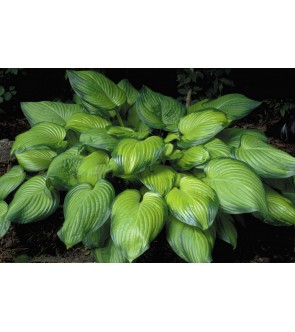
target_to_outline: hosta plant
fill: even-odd
[[[66,104],[59,102],[23,102],[21,106],[24,114],[31,125],[31,129],[17,136],[11,151],[19,163],[0,179],[0,237],[4,236],[12,223],[26,223],[38,221],[46,218],[63,204],[64,224],[58,232],[59,237],[69,249],[80,242],[92,249],[97,262],[133,262],[148,249],[151,243],[165,227],[168,243],[177,255],[187,262],[210,262],[216,237],[228,242],[235,248],[237,244],[236,214],[253,214],[264,222],[276,225],[295,225],[295,192],[294,188],[295,158],[269,144],[265,135],[258,130],[244,130],[232,127],[235,121],[247,115],[261,104],[240,94],[229,94],[213,100],[201,100],[186,107],[174,99],[156,92],[145,86],[139,92],[125,79],[116,84],[96,71],[68,71],[67,75],[74,92],[74,103]]]

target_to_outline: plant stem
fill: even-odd
[[[121,117],[120,112],[120,108],[118,108],[115,110],[116,116],[117,118],[121,127],[125,127],[125,126]]]

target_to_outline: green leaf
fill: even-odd
[[[8,221],[17,223],[24,224],[41,220],[46,219],[50,215],[55,212],[58,207],[59,203],[59,193],[51,188],[49,189],[46,184],[46,175],[38,175],[33,177],[20,186],[15,195],[9,206],[7,214],[5,218]]]
[[[108,219],[103,225],[96,230],[87,234],[84,238],[83,241],[83,245],[88,248],[102,248],[106,246],[109,238],[110,238],[110,219]]]
[[[220,110],[227,115],[229,119],[234,120],[240,119],[244,117],[250,113],[250,112],[262,104],[260,102],[250,99],[243,95],[239,94],[227,94],[211,101],[208,101],[202,104],[203,107],[208,108],[215,108]]]
[[[178,102],[174,99],[160,94],[153,91],[147,87],[144,86],[141,90],[136,102],[137,113],[139,117],[145,124],[151,128],[158,129],[163,129],[169,131],[177,131],[177,126],[180,119],[186,114],[186,110],[185,106]]]
[[[205,163],[210,157],[209,153],[208,152],[204,147],[205,146],[195,146],[188,149],[182,151],[183,153],[182,157],[178,160],[176,165],[182,170],[188,170],[194,167]]]
[[[230,147],[236,147],[236,148],[240,147],[241,140],[241,136],[244,135],[250,135],[257,138],[258,139],[262,140],[263,142],[267,142],[268,140],[264,133],[258,130],[254,129],[248,129],[232,128],[228,128],[219,133],[218,136],[219,140],[220,139],[224,142]]]
[[[11,150],[11,154],[15,153],[15,152],[19,153],[31,149],[44,149],[48,148],[57,151],[65,149],[67,145],[67,142],[63,141],[66,135],[64,128],[56,124],[48,122],[41,122],[32,127],[30,130],[17,136]]]
[[[197,112],[205,109],[206,107],[203,106],[204,103],[208,101],[208,99],[202,99],[204,100],[197,101],[192,103],[188,108],[188,114],[195,112]]]
[[[289,178],[272,178],[270,179],[264,178],[263,181],[265,183],[269,186],[273,188],[282,192],[289,192],[291,193],[295,191],[295,187],[293,182],[293,178],[291,177]]]
[[[30,172],[34,172],[48,169],[49,166],[53,158],[57,156],[57,154],[55,151],[43,149],[44,150],[28,150],[21,153],[17,153],[15,154],[19,164],[27,171]]]
[[[216,220],[217,228],[216,226],[217,235],[220,239],[232,245],[234,250],[236,248],[237,244],[237,233],[236,229],[234,225],[234,219],[231,215],[227,214],[219,213],[217,216]]]
[[[119,167],[119,171],[126,175],[136,174],[142,171],[147,167],[155,163],[160,156],[164,148],[164,144],[163,139],[157,136],[151,136],[143,141],[139,141],[135,139],[127,138],[120,141],[114,150],[112,154],[113,159]]]
[[[150,132],[150,128],[143,122],[142,122],[137,113],[136,108],[136,104],[134,104],[128,111],[128,115],[126,123],[127,123],[127,125],[133,129],[138,132],[145,132],[149,133]]]
[[[204,230],[208,229],[213,223],[218,210],[219,205],[217,196],[211,188],[200,180],[190,175],[186,175],[181,177],[179,184],[179,188],[175,187],[165,197],[170,213],[176,218],[184,223],[194,226],[196,226]]]
[[[167,235],[167,240],[174,252],[184,260],[191,263],[206,263],[212,261],[211,253],[212,249],[212,243],[207,237],[203,231],[197,227],[191,226],[180,221],[173,217],[170,217],[166,227]]]
[[[115,245],[111,239],[108,242],[107,246],[103,248],[98,248],[93,250],[93,253],[95,258],[98,263],[127,263],[128,261],[122,253]]]
[[[174,186],[177,178],[177,174],[174,169],[168,166],[160,165],[156,165],[146,169],[146,170],[139,174],[139,179],[148,189],[161,195],[162,196],[166,195]]]
[[[181,147],[185,148],[204,143],[208,141],[212,138],[229,124],[229,121],[224,113],[220,111],[214,110],[206,110],[195,113],[192,113],[184,117],[180,120],[178,128],[182,135],[178,144]]]
[[[98,128],[96,129],[91,129],[81,134],[80,138],[80,142],[86,145],[109,151],[113,151],[115,147],[118,143],[118,139],[111,135],[106,132],[108,131],[104,128]]]
[[[87,183],[79,184],[67,193],[64,204],[64,211],[65,221],[58,233],[59,238],[64,242],[67,248],[69,248],[82,241],[89,233],[93,232],[102,226],[107,220],[111,211],[111,207],[115,194],[111,183],[104,180],[99,180],[94,187]]]
[[[76,113],[67,121],[66,126],[66,130],[71,129],[77,132],[82,133],[88,131],[89,129],[100,128],[106,128],[106,127],[111,125],[111,122],[110,122],[103,118],[97,115],[95,115],[84,113]]]
[[[107,128],[107,133],[118,138],[134,138],[140,140],[146,138],[149,134],[149,132],[148,131],[142,132],[135,132],[133,129],[125,127],[115,126],[109,126],[111,127]]]
[[[106,77],[98,72],[92,71],[69,71],[68,69],[67,73],[72,87],[76,94],[84,101],[89,104],[104,110],[112,110],[124,104],[126,100],[126,96],[124,92],[114,83]]]
[[[213,159],[208,162],[204,170],[206,175],[202,180],[210,186],[217,193],[220,204],[221,211],[225,213],[234,214],[247,213],[256,211],[260,211],[265,217],[268,213],[268,209],[263,185],[260,179],[247,164],[240,161],[228,158],[216,158],[218,159]]]
[[[0,177],[0,201],[4,200],[7,196],[19,186],[24,180],[26,175],[22,167],[20,166],[13,166],[7,173]]]
[[[241,138],[241,144],[240,148],[232,148],[231,152],[234,158],[238,159],[245,162],[251,166],[259,176],[266,178],[286,178],[295,175],[295,158],[283,151],[276,148],[269,144],[265,143],[254,137],[250,135],[243,135]]]
[[[84,157],[78,167],[77,174],[77,178],[78,182],[83,183],[81,182],[86,182],[94,186],[97,181],[101,179],[105,178],[106,174],[112,170],[112,166],[109,163],[109,158],[108,154],[103,151],[96,151],[86,157]]]
[[[230,157],[230,150],[228,146],[218,138],[215,138],[213,139],[204,145],[204,148],[208,151],[211,158],[226,157]]]
[[[66,123],[72,116],[72,115],[83,111],[83,107],[81,105],[73,104],[67,104],[58,102],[41,101],[43,102],[22,102],[21,107],[24,114],[31,126],[33,126],[38,123],[43,122],[51,122],[59,125],[65,127]]]
[[[131,106],[136,103],[136,99],[139,93],[139,91],[133,87],[127,79],[122,79],[117,85],[120,89],[124,91],[127,98],[127,103],[130,107]]]
[[[6,234],[10,226],[10,221],[5,218],[6,215],[8,210],[8,206],[6,202],[4,201],[0,201],[0,239]]]
[[[134,260],[149,248],[150,244],[160,232],[164,225],[166,220],[167,212],[166,204],[159,194],[148,192],[141,198],[140,193],[136,190],[126,190],[118,195],[115,200],[113,206],[111,218],[111,236],[114,243],[128,260],[130,263]]]
[[[4,95],[5,91],[5,89],[1,84],[0,86],[0,96]]]

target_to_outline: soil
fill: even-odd
[[[25,225],[13,224],[6,235],[0,241],[0,262],[9,262],[54,263],[83,262],[92,263],[94,259],[89,249],[85,249],[83,245],[77,245],[68,251],[56,235],[63,222],[63,212],[59,208],[51,217],[43,221]],[[238,236],[238,244],[235,250],[227,243],[217,239],[213,253],[213,262],[217,263],[228,262],[243,262],[258,263],[281,262],[295,262],[295,227],[275,227],[261,222],[251,216],[247,215],[243,224],[237,224]],[[18,134],[30,128],[25,119],[10,119],[0,123],[0,175],[4,174],[16,161],[8,156],[11,146],[11,141]],[[150,249],[137,260],[138,263],[179,263],[184,262],[171,249],[165,239],[164,229],[151,245]],[[295,145],[286,143],[276,138],[270,138],[270,143],[283,150],[295,156]],[[240,122],[238,126],[244,128],[256,128],[264,131],[268,128],[265,124],[259,125],[247,122]]]

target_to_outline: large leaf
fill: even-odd
[[[57,156],[56,152],[49,149],[45,149],[37,150],[39,149],[35,150],[29,150],[19,153],[15,154],[19,164],[27,171],[29,172],[33,172],[40,171],[48,169],[49,166],[53,158]]]
[[[174,186],[177,178],[177,174],[174,169],[168,166],[159,165],[152,166],[138,175],[139,179],[150,191],[156,192],[162,196],[166,195]]]
[[[10,171],[7,172],[7,173],[0,177],[0,201],[3,200],[13,191],[22,183],[25,178],[26,174],[21,166],[13,166]]]
[[[66,126],[66,130],[71,129],[80,133],[86,132],[90,129],[99,128],[104,128],[111,125],[111,122],[97,115],[95,115],[84,113],[76,113],[67,121]]]
[[[233,214],[247,213],[249,212],[260,211],[265,217],[268,213],[268,209],[263,185],[260,179],[248,165],[240,161],[228,158],[218,158],[209,161],[205,168],[206,177],[202,179],[205,182],[217,193],[222,212]]]
[[[32,127],[30,130],[17,136],[11,150],[11,154],[15,152],[22,152],[29,149],[40,149],[49,148],[57,151],[62,150],[67,147],[67,142],[63,141],[66,135],[66,132],[64,128],[54,123],[46,122],[41,122]]]
[[[22,110],[25,116],[29,122],[31,126],[41,122],[52,122],[64,127],[73,114],[80,112],[83,112],[83,108],[81,105],[73,104],[67,104],[58,102],[41,101],[43,102],[22,102],[21,105]]]
[[[229,124],[229,120],[223,112],[211,109],[209,110],[201,111],[196,113],[192,113],[182,118],[179,123],[178,128],[182,135],[178,144],[179,146],[184,148],[189,147],[207,142],[223,129]]]
[[[0,201],[0,238],[2,238],[7,232],[9,228],[11,223],[5,217],[7,213],[8,209],[8,206],[6,202],[4,201]]]
[[[112,110],[124,104],[126,100],[126,96],[123,90],[122,90],[114,83],[106,77],[98,72],[92,71],[67,71],[68,76],[72,87],[76,94],[84,101],[96,107],[106,110]]]
[[[177,131],[177,125],[179,121],[186,113],[185,107],[174,99],[152,91],[152,90],[147,87],[143,87],[141,90],[136,102],[137,113],[141,120],[148,126],[152,128],[159,129],[163,129],[169,131]]]
[[[240,148],[232,148],[232,154],[235,158],[245,162],[251,166],[259,176],[266,178],[286,178],[295,175],[295,158],[283,151],[276,148],[269,144],[265,143],[254,137],[250,135],[243,135],[241,138],[241,144]]]
[[[208,101],[208,99],[202,99],[204,100],[197,101],[192,103],[188,108],[188,113],[191,113],[200,111],[205,109],[206,107],[203,106],[204,103]]]
[[[122,79],[117,85],[120,89],[124,91],[127,99],[127,103],[130,107],[131,106],[134,104],[135,104],[139,91],[133,87],[127,79]]]
[[[83,239],[83,245],[88,248],[102,248],[106,246],[109,238],[110,238],[110,219],[108,219],[103,225],[96,230],[87,234]]]
[[[230,150],[229,148],[224,142],[217,138],[215,138],[213,139],[204,145],[204,148],[208,151],[211,158],[224,157],[230,157]]]
[[[127,122],[126,120],[127,125],[133,129],[138,132],[145,132],[149,133],[150,132],[150,128],[142,121],[141,120],[138,115],[136,109],[136,104],[134,104],[128,111]]]
[[[12,222],[24,224],[41,220],[45,219],[54,212],[57,208],[59,204],[59,193],[52,188],[48,188],[46,184],[46,175],[38,175],[33,177],[27,181],[19,188],[15,194],[13,199],[9,205],[8,211],[5,217],[7,221]]]
[[[147,167],[155,163],[160,156],[164,148],[164,144],[163,139],[157,136],[151,136],[143,141],[139,141],[135,139],[127,138],[120,141],[114,150],[112,154],[113,159],[119,167],[119,171],[126,175],[135,174],[142,171]]]
[[[142,139],[146,138],[149,134],[149,132],[148,131],[142,132],[137,132],[130,128],[117,126],[111,126],[107,128],[107,133],[118,138],[133,138],[141,140]]]
[[[122,253],[115,245],[112,240],[113,239],[109,239],[109,240],[106,247],[93,249],[93,253],[95,258],[98,263],[127,263],[128,261],[124,255]]]
[[[234,249],[236,248],[237,244],[237,233],[236,229],[234,225],[234,219],[231,215],[227,214],[219,213],[217,216],[216,224],[217,224],[216,230],[217,232],[217,236],[222,240],[232,245]]]
[[[149,248],[151,241],[159,234],[165,223],[167,214],[167,210],[165,202],[159,194],[148,192],[142,197],[137,190],[126,190],[118,195],[114,202],[111,218],[111,236],[114,243],[122,252],[129,262],[133,261]]]
[[[176,165],[182,170],[188,170],[194,167],[205,163],[210,157],[209,152],[203,147],[205,146],[195,146],[193,147],[192,147],[182,151],[183,153],[182,157],[178,160]]]
[[[209,240],[210,235],[206,233],[197,227],[191,226],[180,221],[173,217],[170,217],[166,227],[167,235],[167,240],[169,244],[175,253],[183,259],[188,262],[193,263],[206,263],[212,261],[211,253],[212,249],[212,243],[210,239]]]
[[[204,102],[201,107],[208,108],[215,108],[220,110],[224,112],[231,120],[235,120],[240,119],[244,117],[249,114],[252,110],[258,107],[262,103],[257,101],[250,99],[245,96],[240,94],[227,94],[211,101]]]
[[[65,244],[67,248],[69,248],[80,242],[90,233],[101,227],[107,220],[111,211],[111,207],[114,197],[114,190],[111,184],[104,180],[99,180],[94,187],[87,183],[79,184],[67,193],[64,204],[64,211],[65,221],[61,229],[59,230],[58,235]]]
[[[113,151],[118,142],[117,138],[107,133],[107,129],[103,128],[98,128],[96,129],[91,129],[81,134],[80,138],[80,142],[86,145],[109,151]]]
[[[165,197],[170,213],[179,220],[187,224],[198,227],[204,230],[208,229],[213,223],[218,210],[219,203],[215,192],[206,184],[192,176],[186,175],[181,177],[178,188],[176,187],[171,190]]]

